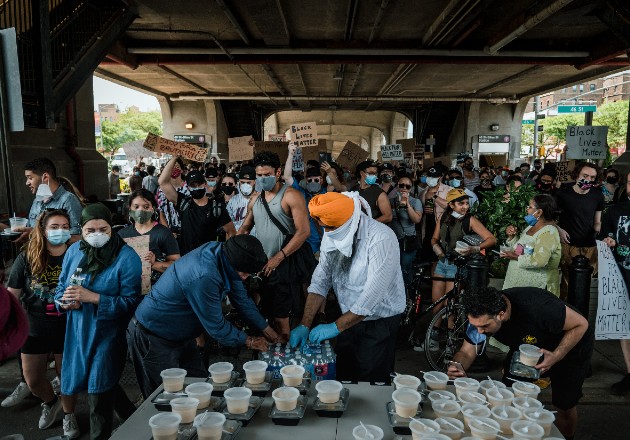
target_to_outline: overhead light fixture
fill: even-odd
[[[334,75],[333,76],[333,80],[335,80],[339,81],[343,80],[344,73],[341,67],[337,68]]]
[[[193,129],[194,125],[192,122],[189,122],[185,123],[185,128],[191,130],[189,129]]]
[[[493,125],[489,125],[491,126],[489,127],[491,131],[498,131],[500,127],[499,124],[491,124]]]

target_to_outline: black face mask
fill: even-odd
[[[231,195],[235,193],[236,187],[234,186],[224,186],[226,187],[222,187],[222,190],[225,195]]]
[[[472,164],[465,164],[464,167],[466,170],[472,170],[474,169],[474,165]]]
[[[200,199],[204,197],[206,193],[206,188],[200,187],[202,188],[198,188],[190,189],[190,194],[193,199]]]
[[[394,177],[388,174],[382,174],[380,177],[380,178],[383,183],[387,183],[392,182],[393,178]]]
[[[541,181],[540,186],[540,188],[543,190],[547,190],[551,189],[552,185],[552,183],[542,183]]]
[[[620,180],[616,177],[607,177],[606,180],[607,183],[611,184],[615,184]]]

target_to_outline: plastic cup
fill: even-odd
[[[514,393],[506,388],[507,389],[498,388],[487,390],[486,396],[489,402],[492,407],[505,405],[510,406],[514,398]]]
[[[528,440],[541,440],[544,434],[544,429],[538,424],[529,420],[519,420],[512,423],[511,428],[515,439]]]
[[[246,377],[247,382],[250,384],[260,384],[264,382],[265,378],[266,371],[268,367],[268,363],[264,361],[256,360],[244,363],[243,367]]]
[[[11,217],[9,220],[11,230],[15,232],[16,228],[21,228],[26,227],[28,223],[28,219],[24,218],[16,217]]]
[[[428,395],[428,397],[432,405],[435,401],[442,400],[450,400],[455,401],[457,400],[456,395],[448,391],[442,390],[438,390],[440,391],[431,391]]]
[[[536,409],[532,408],[524,411],[523,414],[524,420],[528,420],[536,423],[542,427],[546,436],[550,435],[551,428],[555,420],[555,415],[550,411],[543,409]]]
[[[323,403],[335,403],[339,400],[341,391],[343,386],[340,382],[333,380],[324,380],[317,383],[315,387],[318,394],[319,400]]]
[[[440,432],[440,425],[436,421],[424,418],[417,419],[410,420],[409,427],[412,434],[412,439],[417,440],[423,439],[428,435],[436,434]]]
[[[235,414],[242,414],[246,413],[249,407],[250,398],[253,392],[248,388],[242,387],[234,387],[227,389],[224,393],[224,398],[227,404],[227,408],[230,413]]]
[[[194,420],[199,403],[198,399],[190,397],[181,397],[170,400],[171,407],[173,412],[179,414],[181,417],[181,423],[190,423]]]
[[[276,404],[276,408],[280,411],[290,411],[294,410],[297,406],[297,400],[300,394],[299,390],[295,388],[291,387],[279,387],[272,392],[272,396]]]
[[[463,422],[455,418],[445,417],[447,418],[437,418],[435,421],[439,424],[440,428],[440,433],[445,435],[454,440],[459,440],[463,434],[464,426]],[[460,429],[457,429],[452,425],[456,425],[455,426]]]
[[[198,440],[221,440],[223,428],[226,418],[222,413],[212,412],[208,412],[197,415],[194,420],[193,425],[196,428]]]
[[[529,344],[522,344],[519,346],[520,358],[520,363],[529,366],[533,366],[537,365],[542,354],[539,350],[539,347]]]
[[[297,365],[291,365],[280,368],[280,373],[283,379],[285,386],[293,387],[301,385],[302,383],[305,370],[304,367]]]
[[[464,403],[470,403],[483,404],[487,401],[486,396],[478,392],[467,391],[461,393],[460,400]]]
[[[540,387],[534,383],[522,382],[515,382],[512,386],[512,390],[515,397],[530,397],[536,399],[541,391]]]
[[[492,418],[499,423],[500,427],[504,434],[512,434],[511,427],[512,422],[516,421],[521,419],[522,415],[521,411],[514,407],[502,405],[492,408],[491,413]]]
[[[485,395],[486,395],[488,389],[495,388],[507,388],[505,384],[499,381],[495,380],[486,380],[488,379],[481,381],[480,384],[479,392]]]
[[[187,374],[186,370],[178,368],[172,368],[161,371],[160,375],[161,375],[163,382],[165,392],[170,392],[172,393],[181,391],[184,387],[184,380]]]
[[[535,399],[528,397],[518,397],[513,399],[512,404],[515,408],[519,409],[523,414],[525,410],[532,408],[538,409],[542,409],[543,406],[541,402]]]
[[[449,440],[451,439],[447,436],[441,433],[436,433],[434,434],[427,434],[426,436],[422,437],[422,440]]]
[[[379,440],[383,439],[384,434],[383,430],[379,427],[374,425],[358,425],[353,429],[352,434],[355,440]]]
[[[213,364],[209,366],[208,370],[211,375],[213,383],[225,383],[230,380],[233,369],[233,365],[228,362],[219,362]]]
[[[457,397],[461,399],[461,394],[464,392],[477,392],[479,388],[480,384],[476,379],[468,378],[458,378],[454,380],[454,384],[456,389],[456,393]]]
[[[420,379],[414,376],[410,375],[398,375],[393,379],[396,389],[406,388],[410,388],[416,390],[417,390],[421,383]]]
[[[437,400],[432,403],[432,407],[434,412],[437,417],[441,417],[443,418],[448,417],[457,418],[461,417],[461,408],[460,404],[454,401],[450,400]]]
[[[206,408],[209,406],[210,401],[213,388],[212,384],[205,382],[199,382],[188,385],[185,389],[186,394],[190,397],[198,399],[199,403],[197,408],[198,410]]]
[[[441,372],[435,371],[423,373],[423,377],[427,385],[430,390],[442,390],[446,389],[447,383],[449,378],[446,374]]]
[[[422,397],[417,391],[410,388],[403,388],[393,391],[392,396],[395,406],[396,414],[401,417],[411,418],[415,416],[418,410],[418,405],[420,404]]]
[[[489,418],[475,418],[471,420],[469,426],[471,433],[476,438],[484,440],[495,440],[500,427],[496,421]]]
[[[465,424],[469,426],[472,419],[479,418],[488,418],[492,415],[490,409],[486,406],[481,404],[473,403],[469,403],[461,406],[461,412],[463,416]]]
[[[178,431],[179,425],[182,420],[181,416],[177,413],[163,412],[152,416],[149,420],[149,426],[151,427],[152,435],[154,440],[176,440],[178,436]]]

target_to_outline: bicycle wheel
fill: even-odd
[[[429,364],[434,370],[441,371],[446,371],[449,362],[453,356],[460,348],[464,340],[467,323],[467,319],[464,308],[461,304],[453,304],[442,309],[433,317],[426,332],[425,341],[425,355]],[[431,346],[431,330],[436,322],[441,322],[442,327],[446,330],[440,331],[439,338],[439,345],[438,349],[433,351],[429,349]]]

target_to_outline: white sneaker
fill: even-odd
[[[63,427],[64,435],[72,439],[78,438],[80,436],[80,432],[78,426],[74,413],[64,415],[63,422]]]
[[[58,376],[56,376],[51,382],[52,387],[54,392],[56,395],[60,395],[60,380]]]
[[[39,429],[46,429],[52,425],[56,420],[61,410],[62,410],[61,399],[57,397],[57,400],[51,407],[44,403],[41,404],[42,409],[42,413],[39,422]]]
[[[439,342],[433,339],[430,339],[430,343],[429,348],[430,351],[438,351],[439,349]],[[414,346],[414,351],[419,352],[425,352],[425,342],[422,342],[422,344],[418,346]]]
[[[22,401],[27,397],[31,395],[31,392],[28,386],[25,382],[20,382],[11,394],[2,401],[0,405],[3,407],[11,407],[16,405]]]

